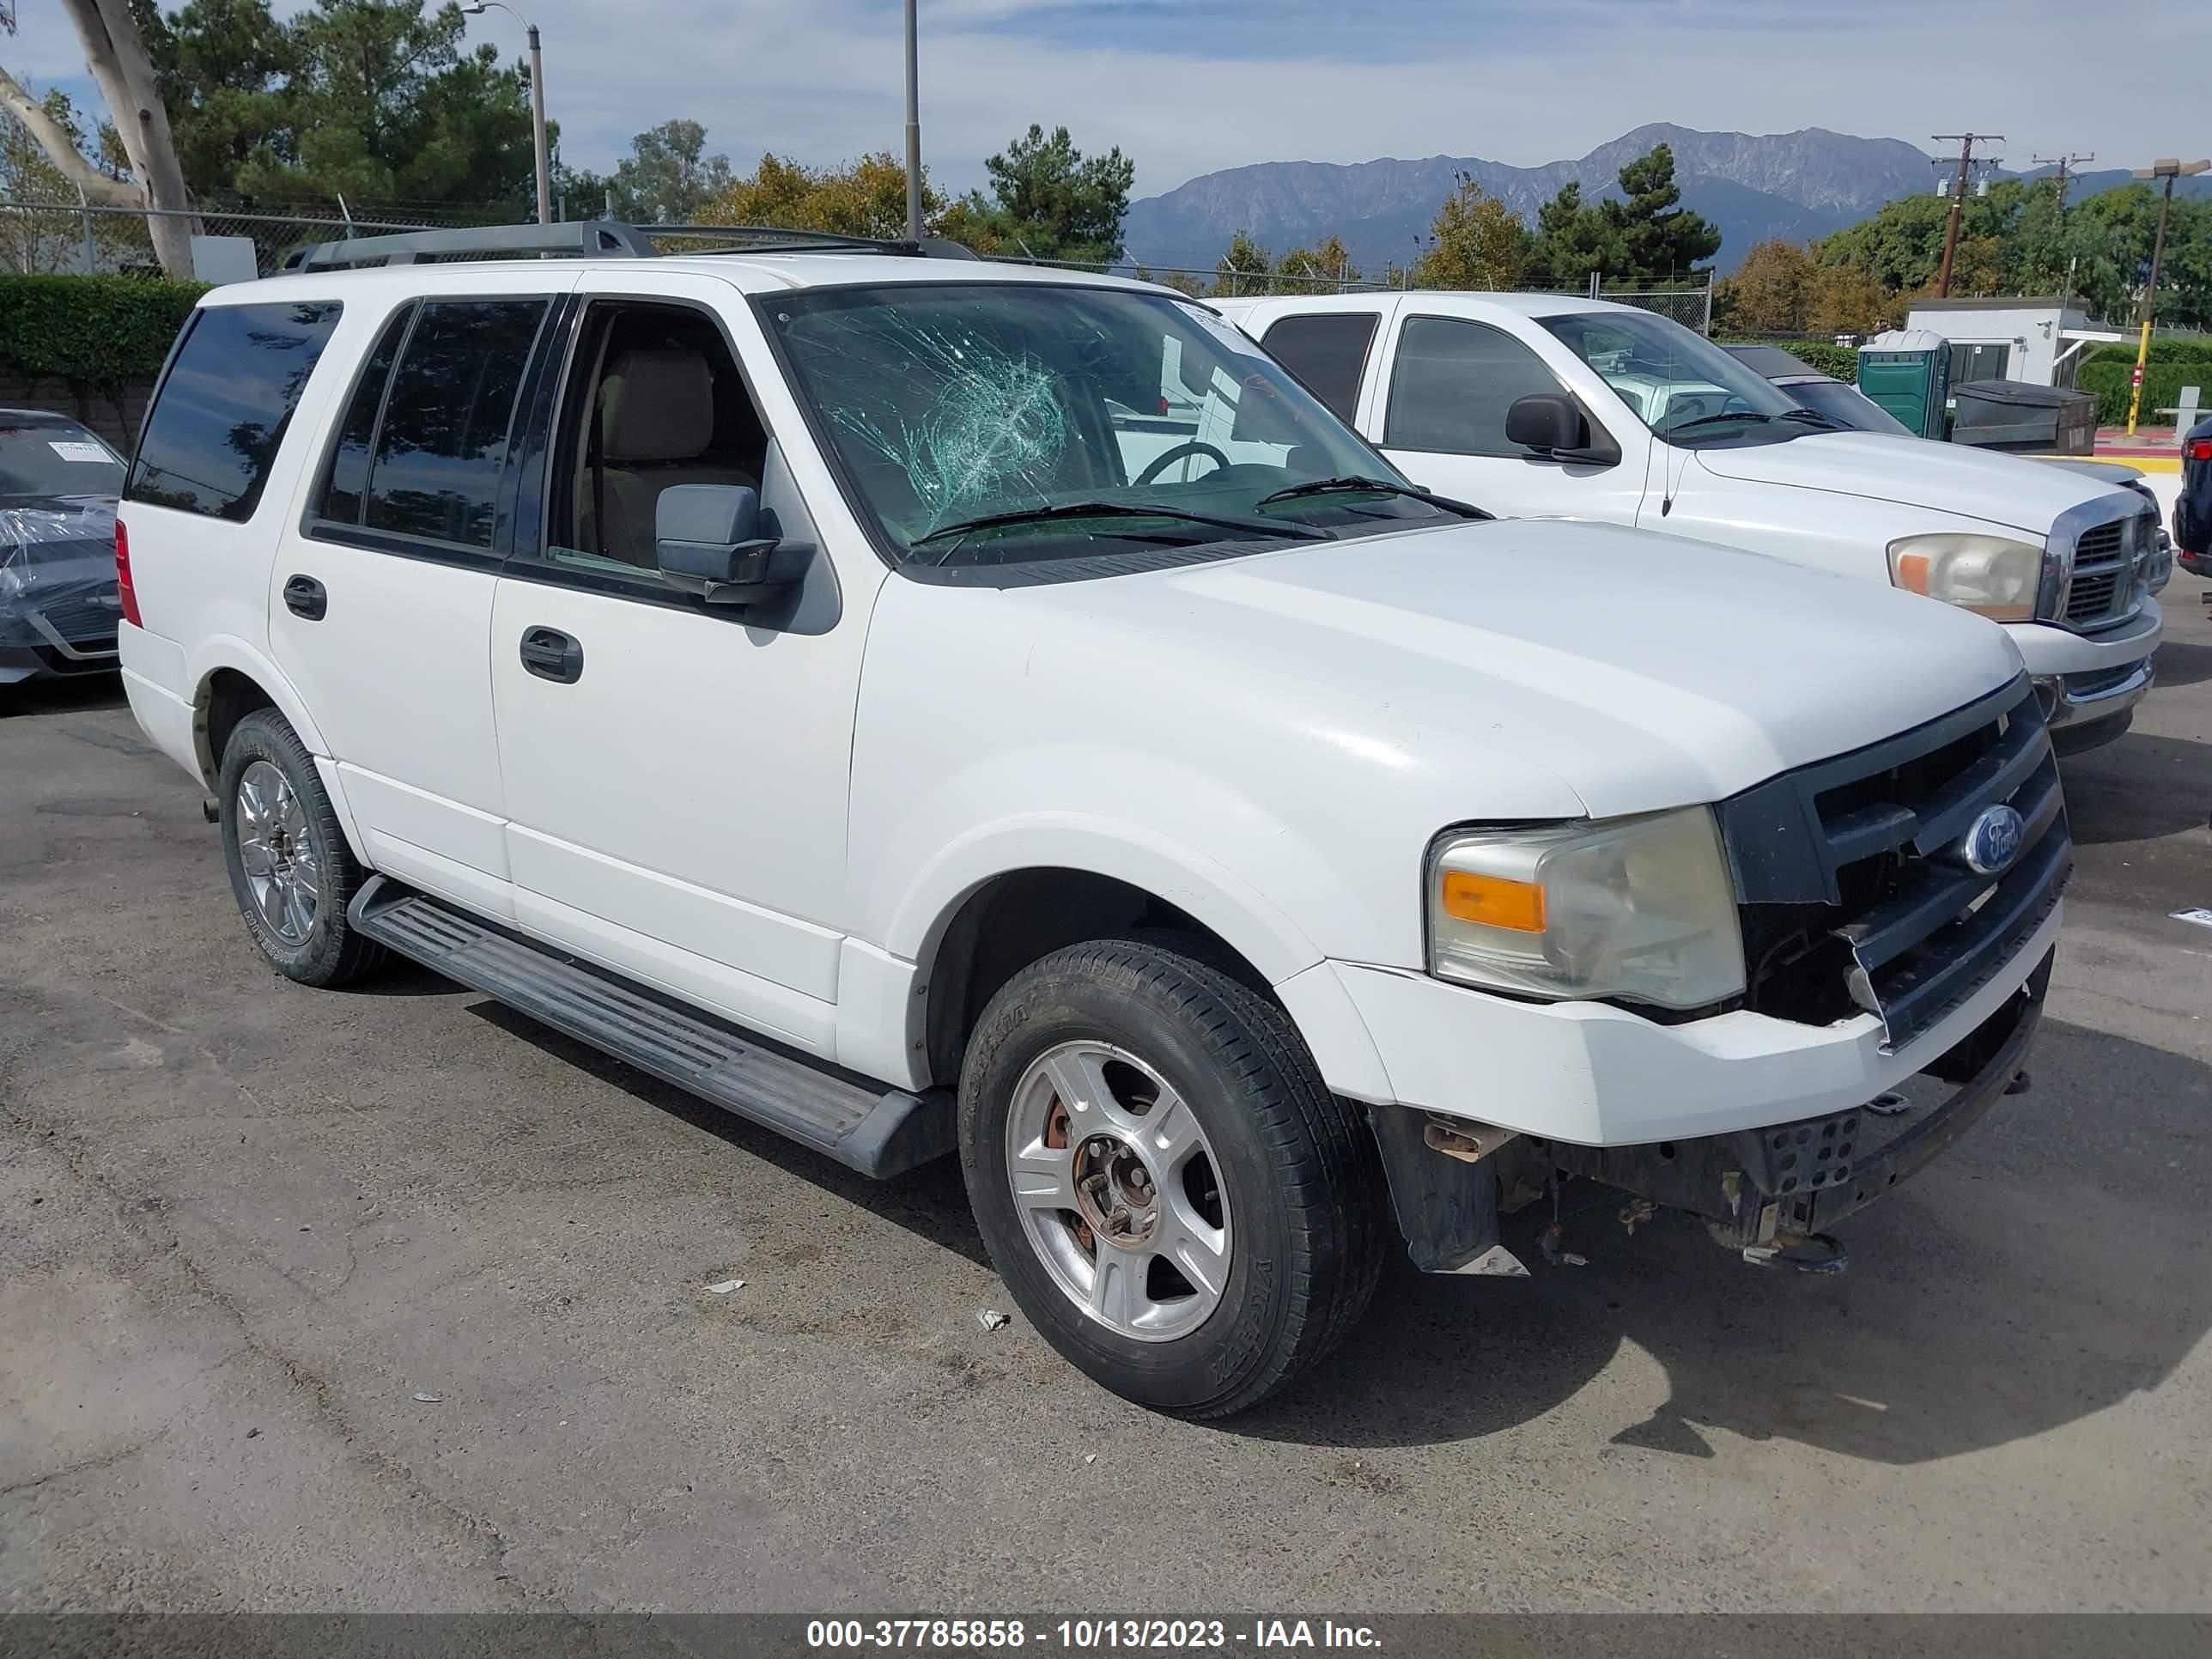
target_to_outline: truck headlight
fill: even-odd
[[[2032,621],[2044,572],[2045,548],[2040,544],[2004,537],[1966,532],[1941,532],[1903,538],[1890,544],[1887,551],[1893,584],[1911,592],[1961,606],[1998,621]]]
[[[1614,998],[1674,1008],[1694,1008],[1741,994],[1747,980],[1734,894],[1713,815],[1703,806],[1644,816],[1541,828],[1453,834],[1439,841],[1431,852],[1427,890],[1430,971],[1442,977],[1546,998]]]

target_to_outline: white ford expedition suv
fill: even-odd
[[[2122,735],[2153,680],[2163,619],[2153,595],[2169,569],[2154,500],[2123,484],[1990,451],[1844,428],[1683,325],[1643,310],[1568,295],[1413,292],[1225,301],[1215,302],[1417,482],[1507,516],[1578,516],[1734,545],[1942,599],[2003,623],[2023,656],[2062,753]]]
[[[2005,633],[1966,612],[1763,557],[1601,526],[1499,520],[1419,491],[1241,333],[1179,295],[1121,281],[758,232],[725,252],[664,258],[627,226],[372,239],[302,252],[288,275],[209,293],[173,349],[131,465],[118,534],[128,696],[143,729],[214,796],[230,881],[252,938],[283,975],[329,987],[398,952],[859,1170],[885,1176],[957,1150],[984,1239],[1018,1305],[1058,1350],[1104,1386],[1163,1411],[1218,1416],[1265,1398],[1352,1328],[1395,1240],[1426,1270],[1506,1271],[1499,1213],[1583,1179],[1694,1216],[1751,1258],[1832,1266],[1832,1224],[1919,1167],[2020,1080],[2048,977],[2071,845],[2043,715]],[[483,245],[581,257],[458,260]]]

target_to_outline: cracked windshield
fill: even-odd
[[[882,531],[902,557],[925,563],[1011,563],[1158,548],[1225,544],[1223,550],[1430,521],[1451,509],[1431,504],[1249,341],[1212,312],[1176,300],[1121,290],[998,283],[836,290],[777,297],[771,318],[842,462]]]

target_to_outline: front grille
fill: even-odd
[[[1745,1006],[1778,1018],[1823,1024],[1866,1011],[1881,1018],[1887,1047],[1904,1047],[1990,981],[2050,913],[2071,870],[2071,845],[2054,760],[2040,709],[2025,678],[1999,693],[1922,727],[1849,755],[1784,775],[1723,803],[1719,811],[1740,896],[1747,973]],[[2001,873],[1977,875],[1958,851],[1962,837],[1986,810],[2008,804],[2025,822],[2022,849]]]
[[[2073,572],[2056,618],[2076,629],[2093,629],[2133,614],[2140,563],[2158,548],[2159,520],[2154,508],[2127,519],[2110,520],[2083,528],[2074,536]]]
[[[2124,549],[2125,521],[2116,520],[2085,530],[2075,540],[2076,569],[2107,561],[2118,560]]]
[[[2115,568],[2094,573],[2077,574],[2069,589],[2066,611],[2066,619],[2072,623],[2099,620],[2110,612],[2121,572]]]
[[[40,607],[40,614],[56,634],[76,647],[114,650],[119,619],[119,607],[112,604],[100,604],[89,596],[78,596],[47,604]]]

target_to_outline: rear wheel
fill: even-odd
[[[1378,1275],[1390,1224],[1375,1146],[1357,1111],[1329,1093],[1281,1008],[1217,968],[1150,939],[1092,942],[1058,951],[1018,974],[991,1002],[970,1042],[961,1085],[959,1137],[968,1188],[987,1245],[1017,1304],[1057,1350],[1102,1385],[1142,1405],[1188,1417],[1221,1417],[1259,1403],[1334,1346],[1364,1311]]]
[[[277,971],[304,984],[333,988],[360,977],[383,964],[385,950],[350,928],[345,909],[368,872],[353,859],[309,755],[287,722],[273,709],[261,709],[242,718],[228,737],[217,781],[222,849],[234,895],[251,934]]]

